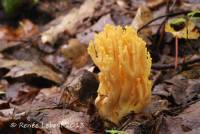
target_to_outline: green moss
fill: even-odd
[[[187,14],[187,16],[193,19],[200,19],[200,11],[198,10],[194,11],[193,11]]]

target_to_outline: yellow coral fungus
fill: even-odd
[[[141,112],[144,107],[150,102],[151,94],[151,88],[152,84],[149,78],[151,66],[151,58],[149,52],[147,51],[146,44],[137,34],[135,30],[131,27],[127,27],[123,28],[119,26],[106,25],[104,28],[104,31],[96,35],[94,41],[91,41],[88,48],[88,52],[95,64],[99,67],[100,71],[99,76],[100,83],[98,91],[98,95],[95,101],[95,104],[99,112],[102,117],[111,121],[118,124],[121,118],[126,115],[132,111],[136,113]]]

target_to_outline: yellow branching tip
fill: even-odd
[[[147,51],[146,44],[137,34],[137,33],[133,28],[128,26],[124,28],[120,27],[121,26],[106,25],[101,33],[95,35],[94,41],[91,41],[88,48],[88,52],[90,55],[94,63],[98,66],[100,70],[99,77],[100,83],[98,91],[98,95],[95,101],[96,106],[100,115],[104,118],[118,124],[122,117],[132,112],[136,113],[141,112],[146,105],[150,102],[152,82],[149,79],[150,72],[152,61],[149,52]]]

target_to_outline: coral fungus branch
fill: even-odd
[[[95,64],[99,67],[100,71],[99,76],[100,83],[98,91],[98,95],[95,101],[96,106],[101,116],[117,124],[122,117],[133,111],[136,113],[141,112],[144,107],[150,102],[151,94],[151,88],[152,84],[149,78],[151,66],[151,58],[149,52],[147,51],[146,44],[139,36],[138,38],[137,32],[131,27],[127,27],[123,28],[119,26],[106,25],[103,32],[96,35],[94,41],[90,42],[89,46],[88,51],[91,57]]]

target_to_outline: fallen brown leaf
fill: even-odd
[[[1,59],[0,62],[0,68],[5,68],[9,70],[10,70],[6,75],[6,77],[10,77],[14,78],[21,77],[27,75],[35,75],[39,77],[46,78],[44,79],[50,80],[56,83],[61,83],[62,81],[62,77],[46,66],[41,64],[35,64],[29,61],[11,60],[5,60]]]
[[[35,110],[45,109],[49,109],[48,108],[50,109],[55,107],[59,105],[60,101],[60,99],[62,91],[60,88],[56,87],[52,87],[50,88],[46,88],[42,89],[34,99],[32,102],[32,108],[28,110],[36,111]]]
[[[17,112],[24,112],[24,110],[27,114],[28,113],[32,111],[38,111],[46,109],[53,109],[59,107],[60,99],[62,91],[60,88],[56,87],[53,87],[49,88],[45,88],[41,89],[37,95],[38,96],[35,96],[32,100],[25,103],[21,105],[15,105],[11,104],[11,107],[15,108]],[[65,95],[64,93],[63,97]]]
[[[0,114],[5,117],[12,117],[12,116],[14,113],[14,108],[10,108],[6,109],[0,110]]]
[[[61,54],[67,59],[65,60],[70,60],[72,61],[72,65],[76,67],[77,68],[83,67],[87,62],[89,58],[87,51],[86,45],[82,43],[80,43],[80,41],[76,39],[73,38],[68,41],[68,45],[63,45],[60,50]]]
[[[6,91],[6,95],[7,101],[8,99],[11,103],[18,104],[16,105],[22,104],[28,101],[33,99],[37,94],[39,91],[39,89],[35,88],[25,84],[26,83],[16,83],[14,84],[9,86]]]
[[[181,104],[185,104],[193,98],[200,93],[200,81],[197,79],[190,80],[183,78],[177,78],[175,77],[169,80],[163,81],[165,82],[154,87],[153,94],[163,96],[167,98],[172,97],[175,103],[179,105]]]
[[[167,1],[165,0],[146,0],[147,6],[150,8],[156,8],[161,5],[165,3]]]
[[[89,43],[93,38],[95,33],[101,32],[102,31],[104,26],[107,24],[114,24],[113,20],[112,19],[110,14],[108,14],[103,16],[94,24],[94,25],[80,33],[77,34],[77,39],[81,41],[80,42],[85,44],[89,44]]]
[[[190,134],[198,134],[200,129],[200,102],[198,102],[196,103],[191,105],[187,108],[181,113],[178,115],[173,117],[167,116],[165,120],[166,120],[162,127],[161,128],[160,133],[165,134],[173,133],[176,134],[181,134],[185,133]]]
[[[2,109],[9,108],[9,104],[8,101],[4,100],[0,100],[0,109]]]
[[[148,7],[143,5],[144,6],[140,6],[137,11],[135,17],[132,22],[131,25],[133,27],[137,30],[142,26],[149,21],[153,19],[153,16],[151,11]]]
[[[61,56],[57,55],[49,55],[45,56],[42,60],[44,61],[44,63],[50,66],[55,70],[60,72],[61,73],[65,76],[68,76],[71,71],[72,67],[72,61]]]
[[[82,70],[84,71],[80,71],[75,78],[71,81],[66,81],[68,82],[67,86],[68,84],[67,88],[71,93],[72,94],[82,102],[87,102],[88,100],[93,98],[94,99],[97,95],[97,91],[99,83],[96,76],[92,73],[86,70]]]
[[[63,129],[67,129],[69,134],[78,133],[86,133],[90,132],[89,128],[88,119],[89,121],[89,116],[84,113],[80,112],[75,112],[70,110],[64,109],[58,109],[54,108],[56,109],[45,109],[38,111],[33,111],[29,113],[28,118],[38,123],[38,124],[42,124],[41,127],[44,131],[48,133],[52,133],[61,134],[61,131],[63,131]]]
[[[99,4],[100,0],[86,0],[81,6],[80,8],[75,8],[70,11],[62,20],[60,23],[55,26],[53,26],[49,29],[41,34],[41,40],[43,44],[47,43],[54,44],[57,39],[59,34],[63,33],[65,31],[71,35],[72,35],[77,32],[76,31],[78,27],[84,20],[85,19],[92,16],[93,15],[95,10]]]
[[[9,41],[16,41],[30,37],[34,35],[38,32],[38,27],[29,20],[27,19],[25,19],[18,23],[20,24],[18,28],[15,29],[15,28],[10,27],[6,26],[0,27],[0,40]]]
[[[9,48],[17,46],[21,44],[21,42],[15,41],[9,42],[11,41],[6,41],[2,40],[4,41],[0,40],[0,52],[8,48]]]
[[[20,38],[24,39],[25,38],[30,37],[36,34],[37,32],[38,34],[38,30],[39,30],[37,25],[33,24],[30,20],[26,19],[23,20],[19,22],[20,26],[17,30],[16,28],[16,33],[19,37]]]
[[[131,24],[131,26],[137,30],[138,30],[144,25],[148,22],[153,19],[153,15],[151,11],[147,6],[143,5],[139,7],[133,20]],[[142,29],[144,30],[140,32],[140,36],[147,41],[148,41],[147,37],[150,37],[152,34],[152,30],[149,28],[144,28],[146,29]]]
[[[64,119],[59,122],[60,123],[63,128],[64,126],[64,128],[76,133],[88,133],[90,132],[89,127],[89,116],[83,113],[79,112],[69,112],[69,113]]]

